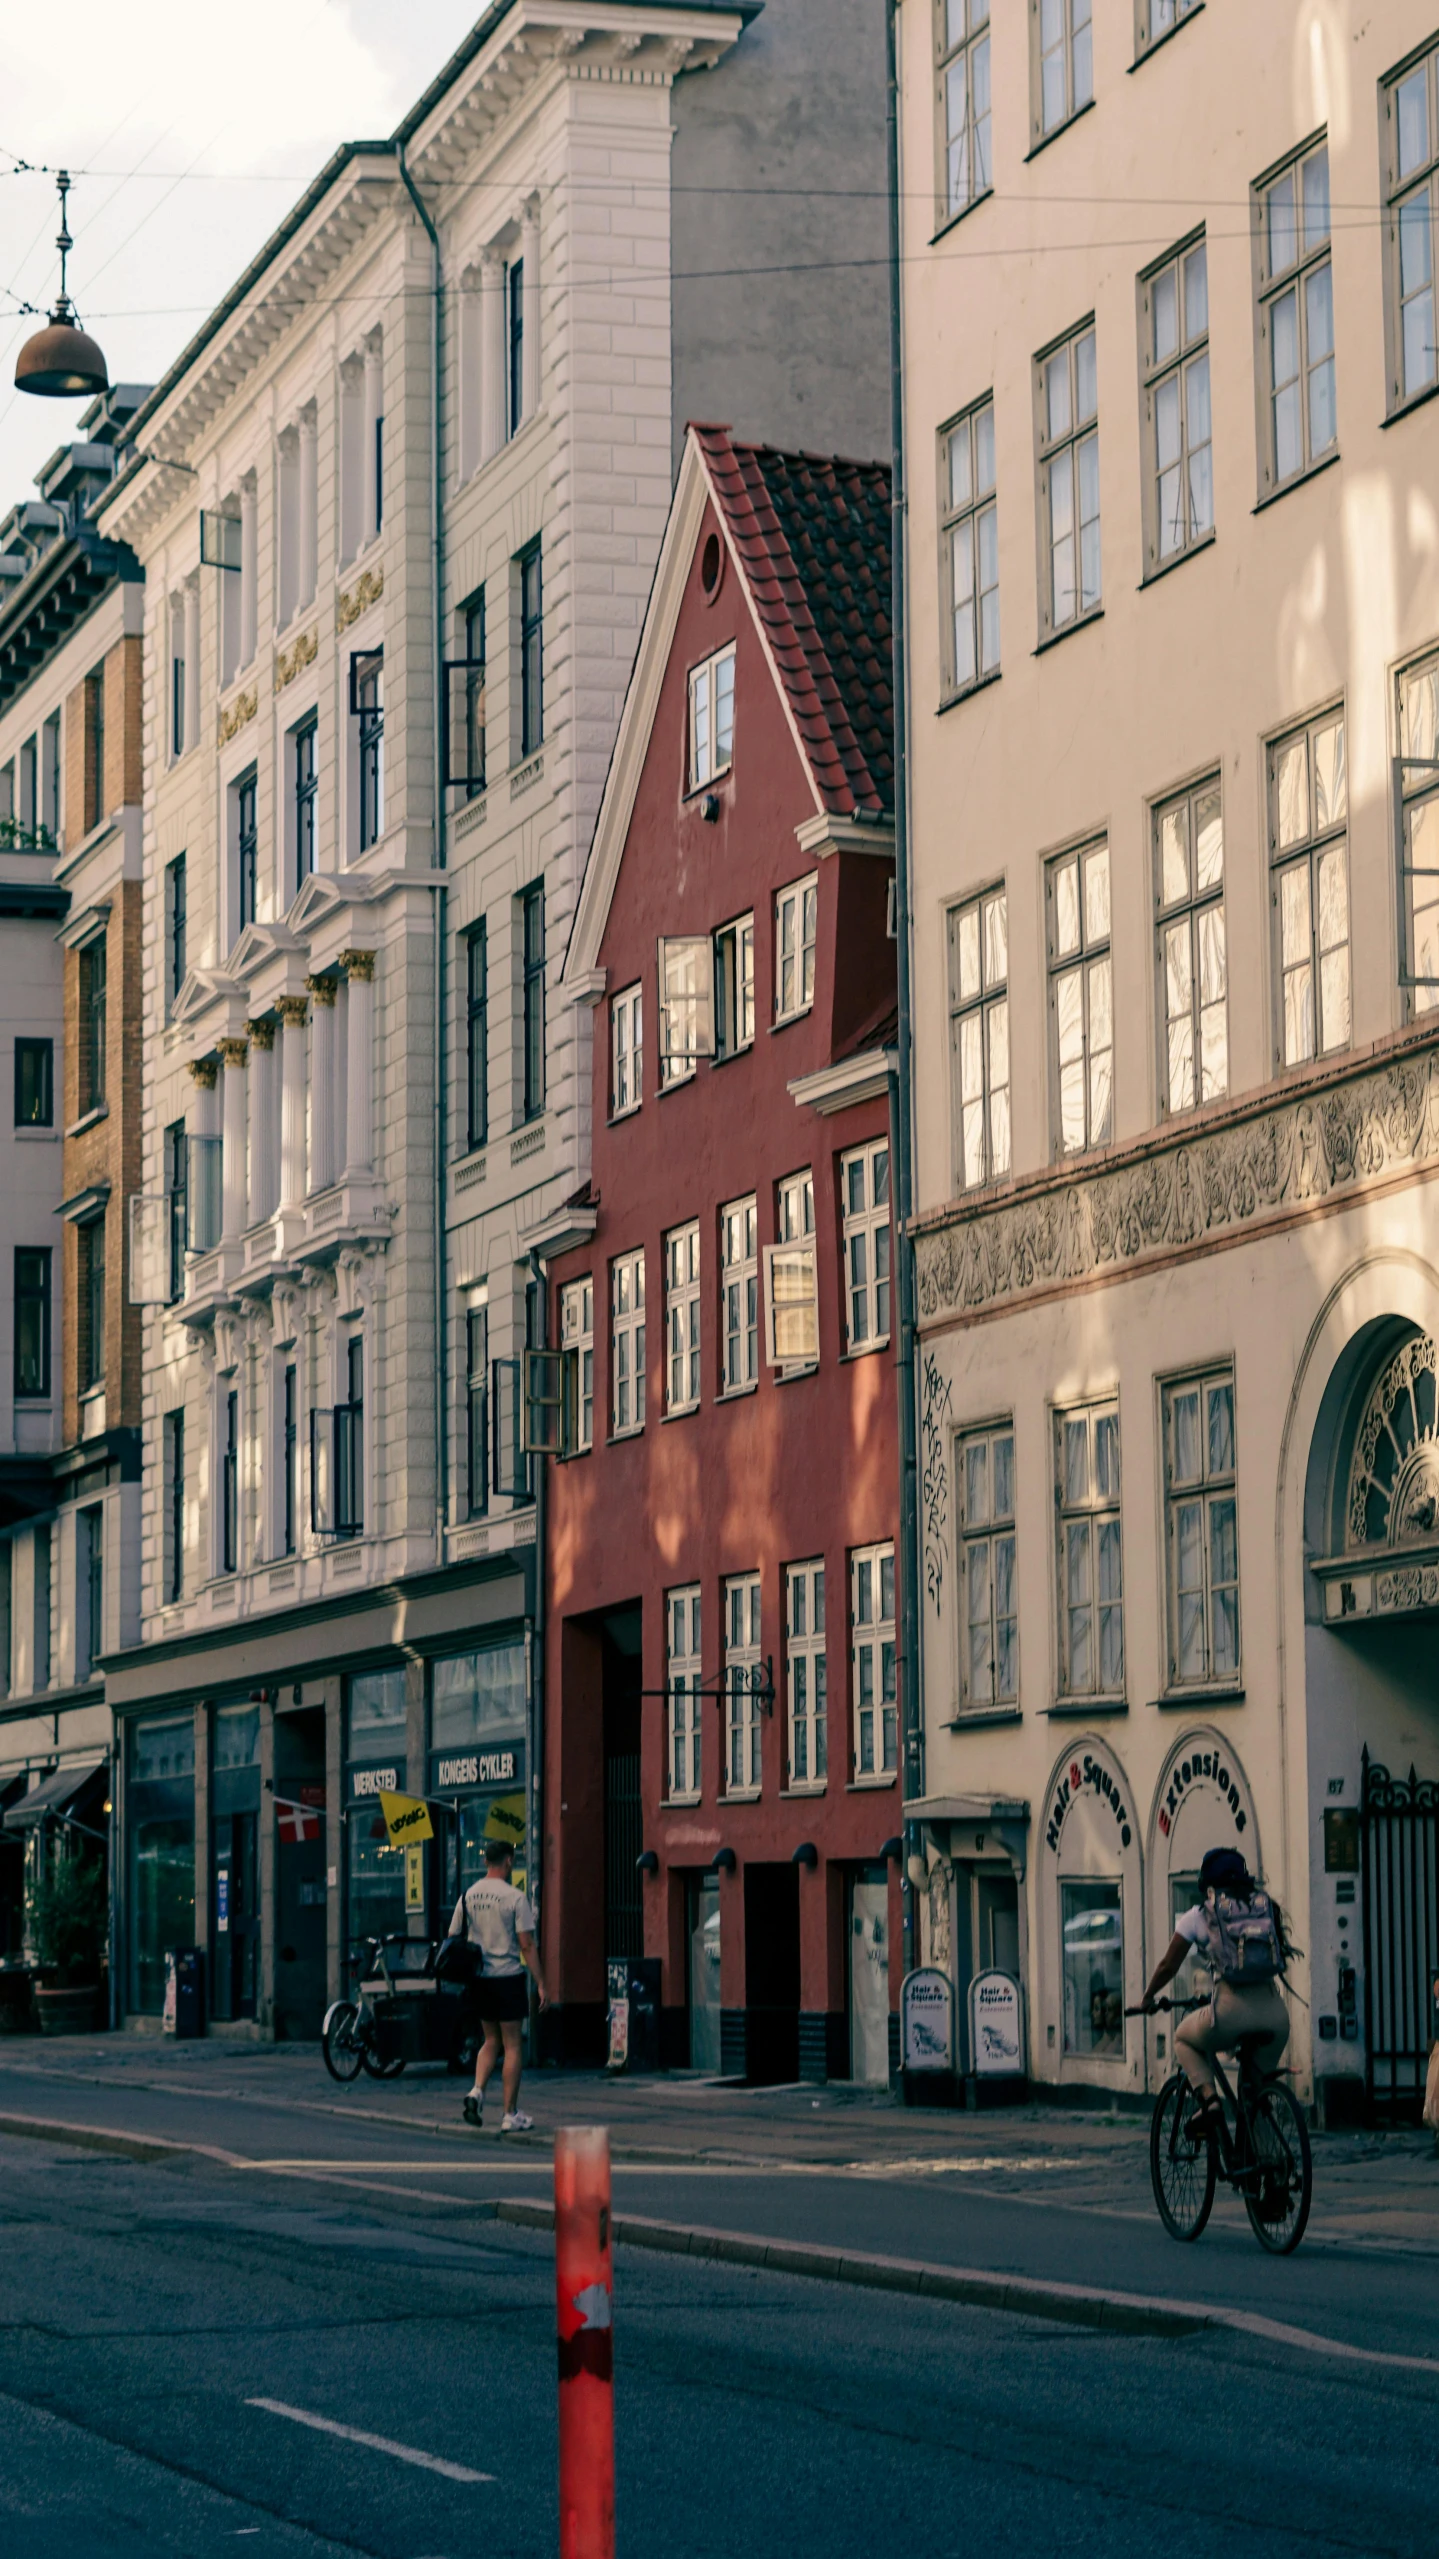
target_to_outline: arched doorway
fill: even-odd
[[[1253,1794],[1244,1766],[1220,1730],[1210,1725],[1187,1728],[1170,1750],[1154,1794],[1147,1845],[1150,1945],[1156,1957],[1169,1942],[1178,1916],[1199,1900],[1199,1867],[1210,1848],[1236,1847],[1257,1875],[1263,1870]],[[1195,1957],[1188,1959],[1169,1994],[1176,1999],[1209,1995],[1208,1976]],[[1162,2017],[1152,2026],[1152,2059],[1161,2080],[1172,2057],[1172,2022]]]
[[[1143,2036],[1123,2014],[1142,1994],[1145,1960],[1142,1859],[1133,1790],[1112,1746],[1097,1734],[1078,1735],[1054,1769],[1039,1813],[1036,1852],[1037,1982],[1044,2036],[1034,2075],[1127,2091],[1139,2085]]]

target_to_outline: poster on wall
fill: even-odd
[[[1021,2024],[1020,1985],[1014,1976],[1001,1970],[989,1970],[974,1977],[970,1989],[971,2048],[976,2076],[1022,2076],[1025,2068]]]
[[[628,1993],[628,1963],[623,1960],[610,1960],[607,1965],[608,2013],[608,2040],[607,2067],[612,2072],[622,2071],[628,2066],[630,2009]]]
[[[901,2031],[902,2065],[907,2072],[947,2071],[953,2069],[953,1991],[949,1978],[935,1967],[921,1967],[906,1975],[901,1992]]]

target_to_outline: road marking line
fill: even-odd
[[[265,2397],[252,2397],[245,2403],[314,2430],[341,2438],[464,2484],[495,2484],[495,2475],[477,2471],[389,2439]]]

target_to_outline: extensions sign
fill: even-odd
[[[1227,1804],[1237,1833],[1242,1834],[1247,1826],[1247,1816],[1238,1782],[1221,1751],[1197,1748],[1181,1758],[1171,1769],[1158,1815],[1158,1826],[1163,1836],[1168,1837],[1185,1796],[1194,1785],[1207,1782]]]
[[[1058,1850],[1070,1809],[1083,1793],[1091,1793],[1106,1806],[1113,1820],[1119,1846],[1126,1850],[1131,1846],[1133,1827],[1121,1786],[1102,1763],[1086,1752],[1073,1758],[1053,1792],[1045,1838],[1050,1851]]]

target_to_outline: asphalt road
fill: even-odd
[[[496,2548],[531,2559],[556,2549],[553,2275],[546,2241],[477,2218],[471,2205],[356,2194],[192,2158],[140,2166],[91,2152],[0,2136],[0,2539],[9,2559],[218,2552],[244,2537],[266,2553],[367,2552],[403,2559],[459,2559]],[[1119,2558],[1258,2535],[1276,2559],[1359,2553],[1431,2559],[1439,2510],[1439,2385],[1426,2375],[1302,2354],[1236,2335],[1142,2340],[621,2249],[615,2262],[619,2550],[694,2559],[792,2550],[811,2535],[836,2559],[892,2547]],[[458,2479],[256,2404],[264,2400],[483,2476]]]

